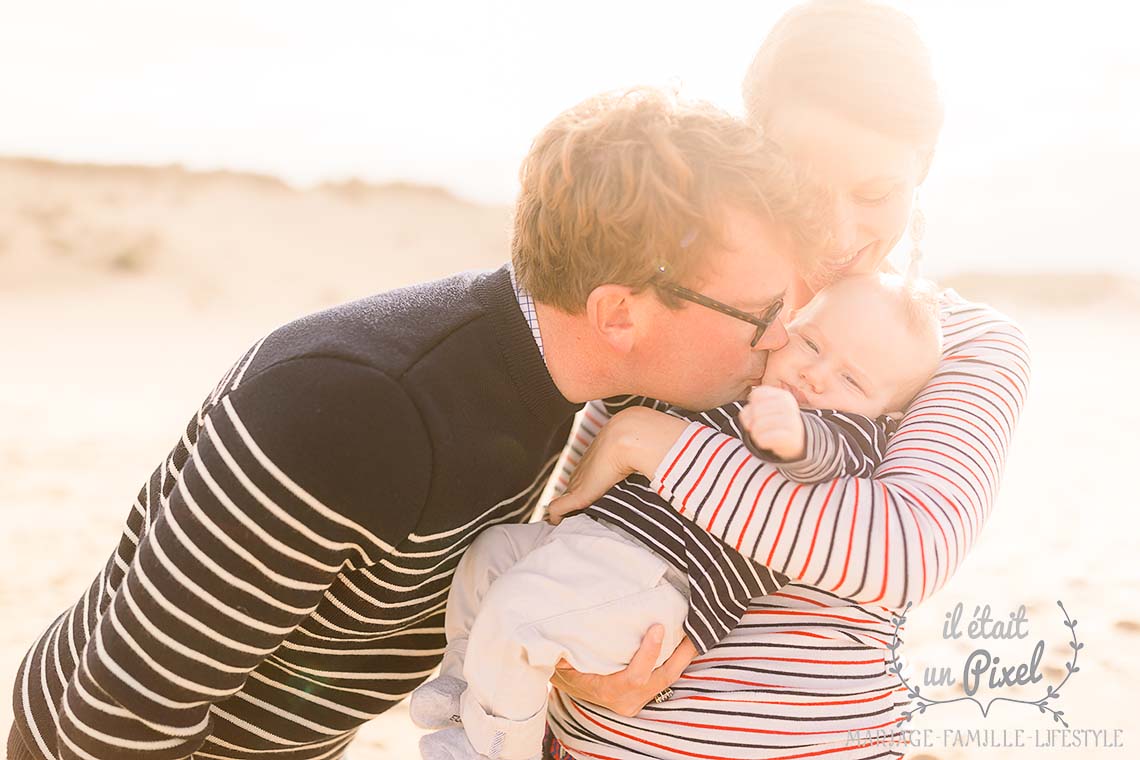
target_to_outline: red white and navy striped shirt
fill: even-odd
[[[677,513],[644,476],[636,473],[613,487],[584,512],[588,515],[616,525],[675,566],[688,580],[689,609],[683,629],[699,652],[706,652],[738,625],[752,598],[770,594],[788,583],[789,579],[745,555]],[[798,462],[776,463],[781,472],[800,482],[816,482],[844,475],[869,475],[884,457],[889,430],[896,424],[884,415],[877,420],[855,414],[811,409],[801,411],[805,423],[806,453]],[[736,419],[744,404],[738,401],[706,412],[687,412],[641,396],[626,397],[605,400],[606,410],[614,413],[633,404],[651,406],[680,418],[697,422],[746,442],[750,450],[768,461],[775,461],[769,452],[756,451]]]
[[[893,732],[902,721],[906,692],[887,668],[892,614],[910,602],[920,603],[946,583],[972,547],[994,503],[1010,441],[1025,401],[1029,379],[1029,351],[1020,329],[989,307],[966,302],[949,290],[941,298],[945,353],[936,373],[909,408],[875,473],[869,477],[844,477],[812,485],[795,482],[772,465],[750,455],[742,442],[699,423],[691,423],[659,466],[652,483],[677,512],[753,559],[793,578],[791,583],[773,594],[753,600],[740,625],[710,651],[697,658],[674,686],[674,697],[629,719],[553,692],[548,716],[555,734],[576,759],[627,760],[650,758],[721,760],[744,758],[825,758],[833,760],[898,756],[905,747],[859,742],[853,732]],[[588,422],[577,431],[579,447],[597,432]]]

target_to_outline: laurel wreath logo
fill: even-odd
[[[1070,617],[1062,602],[1058,599],[1057,604],[1065,618],[1064,625],[1070,629],[1071,638],[1069,645],[1072,650],[1072,660],[1066,662],[1066,676],[1055,686],[1047,683],[1044,695],[1038,699],[1034,700],[999,697],[992,698],[985,705],[973,696],[964,696],[951,699],[935,699],[922,694],[920,687],[911,685],[902,673],[902,664],[898,661],[899,630],[906,621],[906,615],[913,604],[909,602],[900,614],[891,618],[894,628],[891,643],[887,645],[891,653],[891,664],[888,669],[895,674],[901,684],[907,691],[907,695],[914,703],[913,711],[903,711],[904,722],[910,721],[915,715],[924,713],[928,707],[965,701],[972,702],[977,705],[983,717],[987,717],[992,706],[999,702],[1006,702],[1036,706],[1042,714],[1051,714],[1055,722],[1059,722],[1066,728],[1070,727],[1064,718],[1064,711],[1055,709],[1050,705],[1050,701],[1059,699],[1061,689],[1079,669],[1077,663],[1079,652],[1085,645],[1078,641],[1076,632],[1077,620]]]

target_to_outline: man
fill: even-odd
[[[466,275],[379,295],[300,319],[271,333],[240,358],[195,413],[177,445],[140,491],[117,549],[77,604],[54,622],[24,659],[15,686],[16,722],[8,750],[15,757],[114,758],[129,752],[149,757],[338,758],[363,723],[402,699],[435,668],[443,649],[442,621],[448,586],[459,556],[482,527],[530,517],[582,401],[622,393],[646,394],[689,408],[706,408],[743,396],[762,375],[765,353],[786,339],[773,309],[792,276],[797,230],[806,229],[807,214],[786,161],[745,125],[707,106],[687,105],[651,90],[589,100],[559,117],[538,137],[523,166],[510,269]],[[674,666],[647,680],[641,652],[636,670],[596,680],[581,676],[582,693],[608,705],[636,681],[641,704],[679,673]],[[701,304],[675,297],[667,279],[715,299]]]

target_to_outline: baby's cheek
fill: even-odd
[[[847,406],[848,410],[862,415],[868,417],[875,418],[889,410],[883,409],[884,403],[878,400],[863,397],[858,399],[852,399]]]
[[[790,356],[787,348],[769,352],[763,378],[763,385],[775,385],[788,374]]]
[[[850,412],[862,414],[862,406],[859,402],[843,392],[833,390],[816,399],[816,407],[822,409],[830,409]]]

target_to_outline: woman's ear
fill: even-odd
[[[929,172],[934,157],[935,149],[931,147],[919,152],[918,161],[918,171],[915,184],[916,188],[923,184]]]
[[[591,329],[617,352],[623,354],[629,353],[633,348],[635,340],[635,306],[632,291],[629,287],[615,284],[607,284],[596,287],[589,295],[586,304],[586,315]]]

